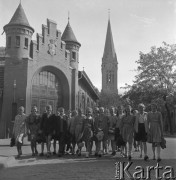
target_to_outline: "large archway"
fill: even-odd
[[[38,70],[34,75],[32,79],[32,89],[31,96],[32,94],[31,104],[32,106],[36,105],[38,108],[40,114],[42,114],[45,110],[46,105],[51,105],[53,108],[53,112],[55,113],[57,108],[60,107],[64,107],[65,109],[69,109],[69,86],[68,81],[66,77],[62,71],[56,68],[51,66],[46,66],[48,67],[43,67]]]

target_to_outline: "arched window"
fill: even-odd
[[[41,71],[34,76],[32,82],[32,106],[36,105],[38,108],[41,115],[45,110],[46,105],[51,105],[53,109],[54,114],[55,113],[57,108],[62,106],[62,87],[59,79],[52,73],[48,71]]]

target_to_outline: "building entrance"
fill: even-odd
[[[46,105],[51,105],[53,109],[53,113],[57,113],[56,112],[57,107],[61,107],[63,99],[62,98],[62,88],[61,83],[59,79],[56,75],[48,71],[42,71],[40,72],[34,76],[32,83],[32,106],[37,106],[40,114],[42,114],[45,110]]]

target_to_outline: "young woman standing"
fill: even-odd
[[[16,142],[17,150],[18,153],[17,158],[21,158],[20,157],[22,154],[22,150],[21,148],[23,143],[23,139],[26,133],[26,115],[24,113],[24,107],[22,106],[20,107],[19,107],[18,111],[18,115],[16,115],[13,129],[13,134],[12,132],[14,139],[15,137]]]
[[[146,146],[147,139],[148,127],[147,118],[147,114],[148,113],[144,112],[145,107],[142,103],[138,105],[138,107],[139,113],[136,114],[135,129],[136,134],[135,136],[135,140],[139,142],[140,142],[140,147],[141,153],[140,157],[142,157],[142,151],[144,147],[144,159],[145,161],[148,160],[147,151],[147,144]]]
[[[161,149],[160,145],[163,135],[163,128],[162,117],[161,113],[157,111],[157,105],[153,103],[152,105],[151,103],[151,112],[148,113],[148,117],[147,117],[148,119],[149,131],[151,139],[152,144],[153,156],[153,160],[155,160],[155,148],[157,148],[157,160],[158,162],[161,161],[160,154],[160,149]]]
[[[33,106],[31,112],[31,114],[27,117],[27,121],[26,121],[28,132],[31,138],[31,144],[32,156],[38,155],[37,146],[36,142],[38,133],[40,128],[40,121],[41,119],[39,114],[37,114],[37,107],[35,106]]]
[[[122,118],[120,128],[121,126],[120,130],[121,128],[120,132],[121,130],[122,137],[125,143],[126,143],[127,153],[128,160],[131,160],[131,153],[132,149],[133,137],[134,130],[135,116],[131,114],[131,106],[129,105],[127,105],[125,109],[125,114]]]

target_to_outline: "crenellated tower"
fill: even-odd
[[[72,108],[74,111],[78,105],[78,76],[79,58],[79,49],[81,46],[81,45],[77,40],[72,29],[70,25],[69,18],[68,19],[68,23],[62,35],[61,40],[65,42],[66,44],[66,48],[70,53],[70,65],[72,69],[72,87],[71,85],[72,91],[71,89],[72,95],[70,96],[72,96],[71,100],[72,104]]]
[[[30,46],[32,37],[34,30],[30,25],[28,21],[21,3],[20,3],[11,19],[9,23],[4,26],[4,30],[6,34],[6,44],[5,59],[4,76],[3,99],[3,104],[1,116],[0,129],[0,137],[6,137],[11,132],[13,125],[12,121],[13,121],[15,116],[17,112],[17,108],[20,106],[26,107],[26,95],[27,83],[28,61],[30,58]]]

